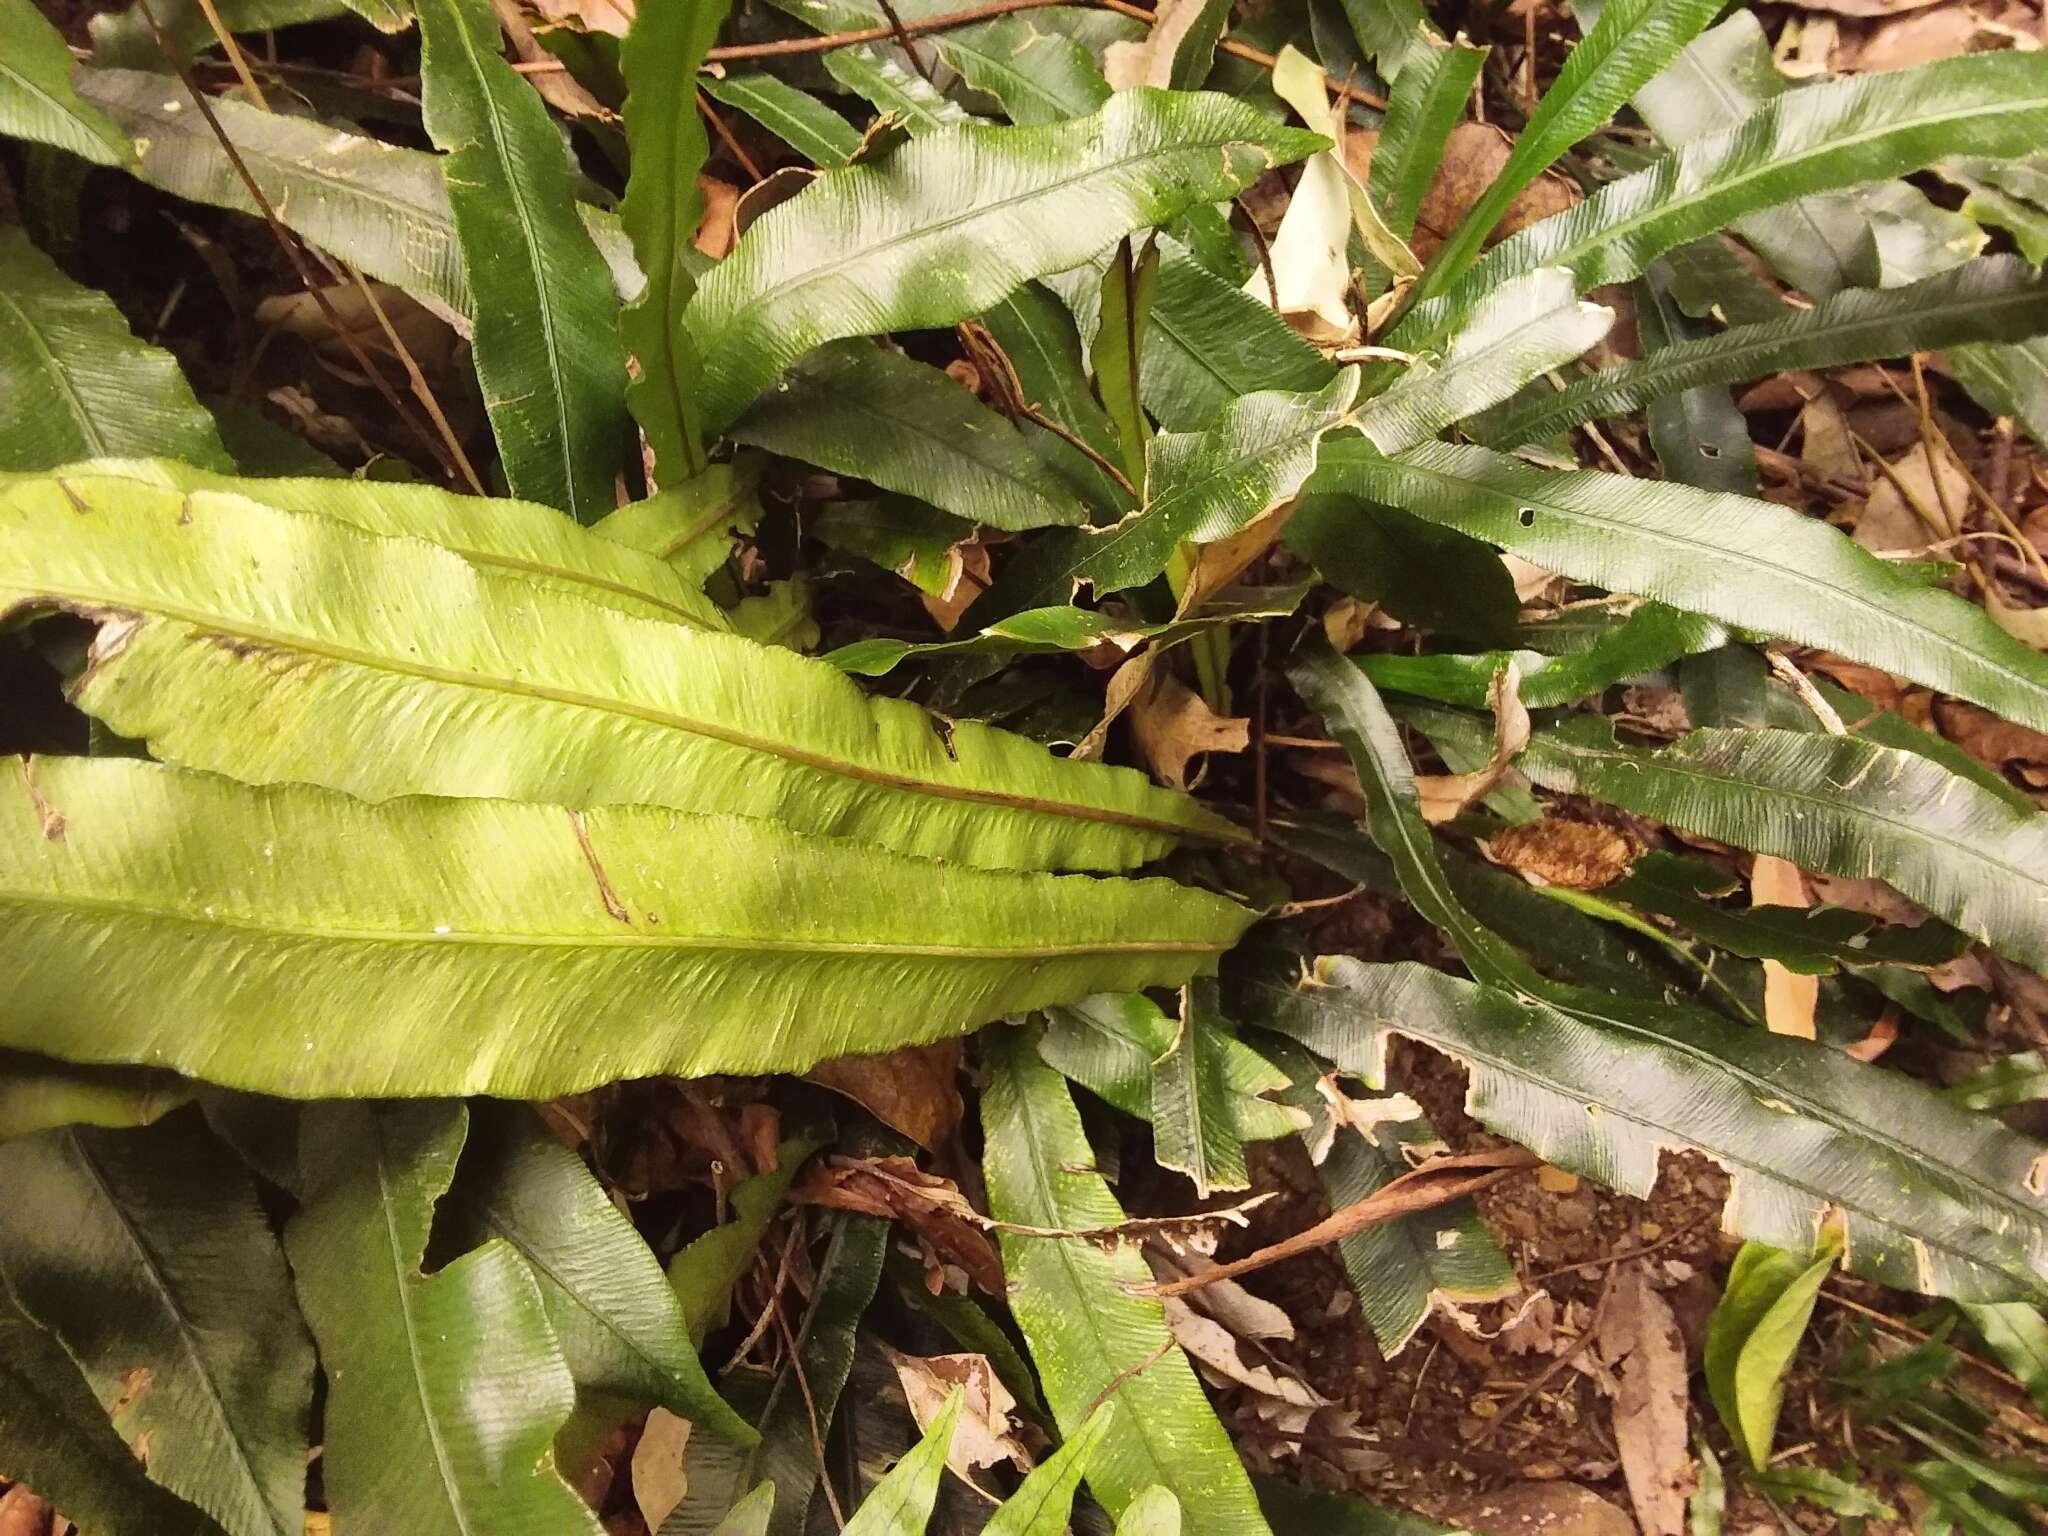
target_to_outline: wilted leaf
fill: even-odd
[[[952,1137],[965,1112],[957,1082],[961,1056],[959,1042],[946,1042],[930,1046],[912,1047],[879,1055],[849,1056],[822,1063],[808,1074],[808,1079],[853,1099],[885,1124],[907,1136],[927,1150],[934,1150]]]
[[[1000,1296],[1004,1291],[999,1259],[982,1229],[985,1224],[952,1180],[920,1170],[911,1158],[889,1156],[865,1159],[837,1157],[818,1165],[791,1197],[793,1202],[857,1212],[903,1223],[917,1239],[926,1257],[928,1288],[936,1291],[943,1284],[940,1265],[953,1265],[986,1294]]]
[[[1008,1464],[1027,1471],[1033,1458],[1013,1432],[1016,1403],[998,1379],[987,1357],[978,1355],[909,1356],[884,1346],[920,1432],[931,1432],[943,1421],[954,1422],[943,1465],[988,1497],[977,1474],[985,1469]]]

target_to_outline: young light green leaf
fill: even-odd
[[[1610,184],[1585,202],[1502,241],[1460,282],[1412,311],[1388,336],[1388,344],[1413,350],[1513,274],[1547,265],[1570,268],[1581,290],[1638,276],[1653,258],[1674,247],[1716,232],[1744,213],[1824,192],[1904,174],[1950,154],[2027,154],[2048,136],[2048,55],[2013,53],[1959,56],[1909,70],[1844,78],[1802,89],[1767,102],[1740,125],[1695,139],[1641,171]]]
[[[474,358],[507,480],[515,495],[558,507],[588,525],[613,508],[625,423],[626,371],[619,336],[619,309],[610,273],[575,211],[563,146],[540,98],[501,56],[497,22],[486,0],[423,0],[419,6],[425,126],[446,155],[447,190],[466,274],[476,296]],[[662,297],[674,274],[665,268],[651,279],[651,311],[672,324],[678,307]],[[674,256],[649,236],[643,252]],[[694,185],[686,163],[668,167]],[[642,358],[643,368],[658,369],[664,360]],[[695,124],[693,99],[683,109]]]
[[[1230,537],[1289,499],[1314,472],[1322,438],[1346,422],[1356,397],[1359,375],[1348,369],[1312,396],[1273,390],[1244,397],[1229,406],[1213,427],[1203,432],[1159,434],[1151,442],[1144,507],[1110,529],[1072,536],[1077,556],[1057,581],[1087,580],[1099,596],[1143,585],[1161,574],[1184,544],[1204,544]]]
[[[619,66],[628,88],[622,114],[631,164],[619,217],[647,281],[645,289],[619,313],[619,329],[627,355],[639,365],[624,395],[652,450],[656,473],[666,480],[686,479],[703,471],[706,461],[697,403],[702,366],[682,317],[696,286],[687,257],[704,206],[696,181],[709,149],[695,94],[698,71],[731,9],[731,0],[668,0],[638,9],[619,50]]]
[[[1471,91],[1490,50],[1468,44],[1462,37],[1447,44],[1428,22],[1418,22],[1402,55],[1399,70],[1382,70],[1389,82],[1400,81],[1389,93],[1390,102],[1373,155],[1368,188],[1391,231],[1404,241],[1412,236],[1423,198],[1440,162],[1452,130],[1464,115]]]
[[[1583,355],[1606,335],[1615,317],[1611,308],[1575,299],[1571,274],[1559,268],[1544,268],[1507,281],[1477,306],[1440,363],[1418,361],[1385,391],[1364,403],[1357,414],[1358,430],[1384,454],[1395,454],[1429,440],[1447,427],[1509,397],[1531,381]]]
[[[1173,1490],[1162,1483],[1155,1483],[1124,1507],[1123,1516],[1116,1522],[1116,1536],[1181,1536],[1181,1501],[1173,1496]]]
[[[867,1495],[844,1528],[848,1536],[923,1536],[943,1477],[964,1395],[963,1389],[955,1386],[927,1433]]]
[[[1103,1400],[1117,1404],[1117,1417],[1092,1456],[1087,1475],[1092,1493],[1113,1517],[1121,1517],[1156,1483],[1202,1512],[1203,1530],[1218,1536],[1267,1536],[1241,1463],[1182,1354],[1172,1346],[1161,1304],[1126,1292],[1151,1280],[1143,1260],[1129,1247],[1103,1249],[1083,1239],[1026,1237],[1006,1231],[1001,1240],[1014,1315],[1042,1375],[1046,1397],[1064,1434],[1078,1436],[1088,1416]],[[987,1144],[983,1160],[993,1216],[1014,1225],[1067,1228],[1113,1227],[1126,1218],[1104,1179],[1086,1170],[1093,1160],[1076,1110],[1060,1076],[1037,1059],[1026,1032],[1012,1028],[990,1042],[991,1076],[982,1104]]]
[[[825,341],[876,331],[950,324],[996,303],[1027,279],[1075,266],[1130,231],[1164,221],[1192,204],[1227,199],[1272,165],[1299,159],[1323,142],[1316,136],[1282,128],[1227,97],[1135,91],[1120,93],[1094,117],[1032,127],[952,126],[913,142],[880,162],[830,171],[796,197],[765,214],[701,285],[686,317],[705,357],[705,424],[721,430],[788,364]]]
[[[1339,443],[1328,447],[1311,489],[1342,490],[1394,505],[1506,549],[1549,569],[1741,626],[1824,648],[1958,695],[2036,729],[2048,728],[2048,661],[1998,628],[1979,608],[1925,585],[1866,552],[1828,525],[1762,500],[1590,471],[1551,473],[1476,447],[1428,443],[1390,460]]]
[[[597,1518],[555,1468],[553,1437],[572,1411],[575,1389],[533,1277],[510,1246],[494,1239],[428,1275],[421,1273],[435,1203],[450,1185],[467,1126],[461,1104],[424,1103],[393,1106],[336,1102],[307,1111],[302,1135],[308,1197],[285,1230],[302,1308],[318,1342],[327,1378],[322,1475],[329,1508],[338,1531],[404,1531],[422,1536],[463,1536],[476,1531],[599,1535]]]
[[[1537,710],[1571,703],[1626,680],[1666,667],[1676,660],[1729,643],[1729,630],[1712,620],[1654,603],[1645,603],[1582,648],[1549,654],[1526,648],[1468,654],[1407,656],[1391,653],[1360,654],[1353,659],[1377,687],[1477,709],[1488,707],[1493,680],[1501,667],[1513,662],[1519,675],[1518,696],[1525,707]],[[1523,632],[1524,638],[1541,637],[1544,626],[1532,626]]]
[[[1821,1285],[1833,1270],[1838,1256],[1831,1248],[1816,1259],[1751,1241],[1737,1255],[1721,1299],[1709,1321],[1703,1355],[1705,1377],[1715,1409],[1754,1470],[1768,1466],[1785,1387],[1785,1374],[1814,1309]]]
[[[302,237],[359,267],[366,275],[400,286],[458,327],[467,327],[473,304],[443,178],[441,157],[398,147],[309,118],[269,112],[223,97],[211,101],[212,112],[279,220]],[[262,213],[182,83],[160,73],[121,69],[81,70],[77,78],[81,94],[108,113],[137,144],[139,159],[130,172],[147,184],[195,202],[257,217]],[[603,255],[618,293],[631,297],[644,282],[615,217],[580,204],[574,212]]]
[[[1999,1110],[2048,1098],[2048,1056],[2038,1051],[2017,1051],[2009,1056],[2003,1056],[1949,1085],[1945,1091],[1950,1101],[1969,1109]]]
[[[767,1536],[775,1502],[775,1485],[764,1481],[733,1506],[714,1531],[713,1536]]]
[[[1808,310],[1789,312],[1785,318],[1659,348],[1644,359],[1588,374],[1561,392],[1533,393],[1482,416],[1470,429],[1475,440],[1504,448],[1543,439],[1587,420],[1623,414],[1681,390],[1734,383],[1784,370],[1825,368],[1856,361],[2048,331],[2048,280],[2014,257],[1994,255],[1899,288],[1847,291]]]
[[[135,160],[135,148],[116,123],[78,95],[71,78],[73,61],[63,37],[30,0],[0,0],[0,134],[50,145],[100,165],[123,165]]]
[[[297,1536],[304,1526],[307,1414],[315,1363],[284,1261],[245,1169],[190,1110],[144,1131],[61,1130],[0,1145],[0,1269],[24,1309],[60,1339],[127,1439],[146,1437],[154,1480],[215,1518],[231,1536]]]
[[[255,787],[124,758],[39,760],[0,800],[0,1045],[83,1062],[150,1062],[225,1085],[288,1096],[461,1094],[546,1097],[629,1076],[804,1070],[820,1060],[942,1038],[1001,1015],[1115,989],[1179,984],[1231,946],[1250,916],[1230,902],[1160,880],[1108,881],[941,866],[837,838],[804,838],[775,823],[620,805],[580,812],[500,801],[412,798],[377,807],[308,786]],[[124,947],[122,968],[91,965],[87,938]],[[480,1022],[459,1001],[484,990],[496,1001]]]
[[[1638,89],[1683,49],[1720,10],[1717,0],[1607,0],[1597,23],[1567,56],[1560,73],[1535,108],[1502,167],[1445,242],[1418,285],[1414,299],[1419,303],[1445,290],[1461,276],[1516,196],[1566,151],[1599,127]]]
[[[593,527],[592,533],[651,554],[671,566],[695,597],[701,597],[705,580],[726,563],[734,548],[734,537],[753,532],[762,514],[758,491],[765,460],[760,455],[744,453],[706,468],[703,473],[687,481],[671,484],[652,496],[620,507]]]
[[[1230,623],[1288,616],[1299,610],[1310,584],[1300,582],[1281,588],[1237,588],[1203,605],[1201,615],[1150,625],[1139,623],[1130,615],[1056,605],[1018,612],[958,641],[917,644],[881,637],[852,642],[828,654],[826,659],[850,674],[881,677],[905,659],[979,654],[996,656],[1064,651],[1083,651],[1108,642],[1130,650],[1141,640],[1157,651]]]
[[[667,1276],[682,1308],[692,1346],[699,1345],[710,1330],[724,1326],[729,1319],[731,1292],[751,1260],[771,1220],[776,1215],[799,1166],[817,1147],[811,1139],[793,1138],[780,1143],[776,1167],[744,1178],[729,1191],[730,1219],[695,1238],[670,1259]]]
[[[823,168],[844,164],[860,147],[860,133],[844,117],[820,100],[764,71],[728,74],[722,77],[700,76],[697,84],[708,96],[745,114],[816,166]]]
[[[644,1239],[615,1207],[578,1156],[567,1148],[526,1107],[481,1101],[472,1109],[472,1131],[454,1187],[441,1204],[439,1218],[469,1248],[496,1237],[508,1243],[534,1272],[550,1322],[579,1390],[659,1405],[714,1433],[751,1445],[756,1433],[713,1389],[692,1345],[678,1297]]]
[[[245,497],[282,511],[318,514],[379,536],[422,539],[449,549],[479,569],[516,575],[628,614],[721,631],[731,627],[726,615],[701,592],[701,582],[678,574],[653,550],[625,547],[635,540],[615,537],[631,517],[647,522],[690,497],[694,506],[699,482],[623,509],[593,530],[580,529],[553,509],[536,503],[462,495],[425,484],[401,484],[337,477],[256,478],[219,474],[167,459],[98,460],[66,471],[82,480],[110,477],[178,491],[216,491]],[[735,466],[721,465],[704,477],[702,495],[729,488],[736,495]],[[726,501],[704,515],[715,522]]]
[[[0,424],[0,471],[33,471],[106,454],[165,452],[221,470],[232,467],[211,417],[197,401],[172,355],[136,338],[111,300],[104,294],[74,283],[15,226],[0,225],[0,392],[9,403]]]
[[[475,568],[453,553],[417,541],[373,538],[329,518],[279,512],[238,497],[77,478],[0,482],[0,603],[72,607],[120,618],[76,695],[79,706],[168,760],[255,780],[317,782],[369,798],[432,792],[548,801],[575,809],[607,803],[718,807],[993,867],[1133,865],[1163,853],[1182,834],[1242,837],[1191,800],[1156,788],[1134,771],[1061,761],[1024,739],[962,721],[943,739],[920,708],[866,696],[835,668],[732,636],[635,618],[525,580]]]
[[[1977,1300],[2006,1300],[2032,1293],[2048,1282],[2048,1197],[2042,1194],[2039,1146],[1983,1117],[1956,1109],[1910,1077],[1853,1061],[1830,1046],[1768,1034],[1700,1009],[1646,1009],[1600,994],[1576,994],[1569,1010],[1409,964],[1375,965],[1326,955],[1309,978],[1252,978],[1225,988],[1237,1017],[1275,1028],[1376,1087],[1384,1086],[1387,1041],[1397,1034],[1451,1057],[1472,1072],[1467,1108],[1483,1126],[1532,1148],[1548,1162],[1634,1195],[1654,1185],[1661,1152],[1689,1147],[1715,1160],[1735,1177],[1722,1223],[1733,1233],[1767,1243],[1805,1246],[1830,1209],[1847,1221],[1847,1261],[1857,1272],[1904,1288]]]
[[[1848,736],[1778,730],[1698,729],[1657,753],[1618,745],[1610,722],[1589,718],[1537,734],[1516,762],[1521,771],[1548,789],[1592,796],[1702,835],[1789,860],[1801,867],[1856,878],[1878,875],[1936,915],[2027,966],[2048,967],[2048,815],[2022,813],[1922,756]]]
[[[21,1052],[0,1051],[0,1141],[70,1126],[90,1126],[117,1129],[147,1126],[190,1101],[194,1086],[173,1074],[146,1068],[79,1068]]]
[[[1389,228],[1375,204],[1344,158],[1333,149],[1319,154],[1297,187],[1272,244],[1271,266],[1282,274],[1300,258],[1315,262],[1327,257],[1336,288],[1346,287],[1350,275],[1343,227],[1347,217],[1367,254],[1395,277],[1412,279],[1421,274],[1421,265],[1403,239]],[[1281,49],[1271,75],[1273,91],[1315,132],[1335,132],[1324,69],[1290,43]],[[1300,236],[1312,234],[1307,205],[1311,199],[1328,198],[1335,225],[1327,230],[1332,247],[1320,254],[1304,248],[1297,258],[1288,248],[1298,225]],[[1349,324],[1339,295],[1328,306],[1310,305],[1325,320],[1340,330]],[[1255,275],[1246,286],[1256,293],[1261,277]],[[1284,307],[1289,311],[1303,306],[1290,302]]]
[[[114,1428],[74,1360],[54,1337],[30,1318],[0,1280],[0,1476],[25,1485],[96,1536],[221,1536],[220,1526],[154,1482]]]
[[[1065,1536],[1075,1493],[1117,1411],[1114,1403],[1106,1403],[1089,1416],[1078,1432],[1068,1438],[1052,1456],[1029,1472],[1015,1493],[1002,1502],[983,1529],[983,1536]]]
[[[1688,1536],[1723,1536],[1726,1505],[1726,1485],[1719,1459],[1703,1437],[1696,1434],[1694,1446],[1698,1485],[1688,1501]]]
[[[1008,531],[1086,522],[1086,508],[1008,421],[943,372],[861,338],[821,346],[790,367],[728,431],[732,439],[918,498],[972,522]]]
[[[1145,338],[1157,290],[1160,253],[1156,240],[1147,243],[1142,252],[1135,252],[1128,236],[1111,256],[1103,274],[1096,332],[1090,351],[1090,368],[1102,407],[1113,427],[1120,463],[1128,480],[1141,494],[1145,487],[1147,448],[1153,433],[1142,402],[1141,361],[1145,354]]]

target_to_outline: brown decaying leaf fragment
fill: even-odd
[[[952,1040],[875,1055],[841,1057],[812,1069],[807,1079],[855,1101],[884,1123],[930,1152],[952,1137],[964,1114],[964,1103],[956,1082],[961,1056],[960,1041]]]
[[[927,1284],[936,1292],[946,1284],[945,1268],[958,1268],[974,1286],[993,1296],[1006,1293],[1000,1258],[981,1226],[984,1222],[954,1182],[919,1169],[913,1160],[901,1156],[866,1159],[835,1157],[814,1166],[790,1196],[790,1202],[858,1212],[901,1222],[916,1237],[926,1257]]]
[[[1763,962],[1765,1024],[1772,1033],[1808,1040],[1816,1039],[1815,1013],[1818,1000],[1819,976],[1794,974],[1777,960],[1767,959]],[[1802,908],[1812,904],[1803,873],[1786,859],[1761,854],[1754,859],[1751,878],[1752,907],[1776,906]]]
[[[1688,1451],[1688,1373],[1683,1339],[1671,1307],[1651,1285],[1644,1265],[1628,1264],[1602,1317],[1596,1344],[1602,1360],[1616,1372],[1612,1406],[1613,1431],[1629,1493],[1643,1536],[1679,1536],[1685,1527],[1687,1497],[1694,1487],[1694,1466]]]
[[[1507,827],[1480,845],[1488,858],[1536,883],[1573,890],[1596,891],[1625,875],[1638,850],[1634,842],[1614,827],[1550,816],[1536,822]]]
[[[884,1345],[883,1349],[894,1368],[919,1432],[926,1432],[939,1417],[954,1389],[962,1391],[961,1410],[947,1454],[947,1466],[966,1483],[995,1503],[994,1496],[978,1482],[975,1473],[1006,1461],[1027,1472],[1034,1462],[1030,1452],[1014,1431],[1015,1401],[985,1355],[968,1353],[921,1357],[903,1354]]]

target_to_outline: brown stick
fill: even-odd
[[[959,11],[901,22],[900,26],[885,25],[855,30],[753,44],[742,44],[711,48],[705,57],[708,64],[830,51],[863,43],[896,40],[954,28],[1020,11],[1073,3],[1073,0],[988,0],[982,4]]]
[[[1221,1280],[1234,1278],[1330,1244],[1399,1217],[1431,1209],[1480,1191],[1519,1171],[1539,1165],[1542,1159],[1525,1148],[1508,1149],[1440,1158],[1392,1181],[1365,1199],[1339,1209],[1329,1217],[1302,1232],[1239,1259],[1178,1280],[1143,1288],[1137,1293],[1163,1298],[1182,1295]]]

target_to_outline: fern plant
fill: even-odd
[[[1836,1231],[1857,1274],[1972,1304],[2026,1304],[2048,1291],[2048,1152],[1906,1075],[1761,1026],[1769,968],[1826,978],[1829,1019],[1859,1034],[1885,1000],[1932,1028],[1955,1013],[1922,973],[1968,947],[2048,969],[2048,822],[2029,797],[1938,737],[1799,674],[1778,642],[1819,649],[2048,731],[2048,661],[1927,563],[1881,561],[1824,523],[1765,499],[1731,383],[1939,349],[1981,406],[2048,441],[2048,282],[1901,176],[2021,160],[2048,141],[2048,56],[2012,51],[1791,88],[1754,19],[1703,0],[1607,0],[1528,119],[1498,175],[1425,263],[1412,253],[1423,197],[1487,56],[1405,3],[1361,7],[1315,62],[1286,7],[1219,50],[1230,6],[1199,0],[1171,27],[1073,5],[957,22],[938,6],[795,0],[741,21],[717,0],[643,0],[619,47],[580,35],[562,53],[620,195],[582,173],[481,0],[347,1],[419,64],[421,151],[247,92],[200,96],[181,58],[216,42],[198,14],[102,18],[89,64],[24,0],[0,0],[0,123],[44,188],[73,160],[271,227],[443,318],[468,339],[487,438],[423,422],[414,467],[505,492],[265,470],[277,452],[19,227],[0,228],[0,619],[28,644],[67,614],[91,633],[61,664],[96,750],[18,760],[0,817],[0,1464],[91,1531],[298,1531],[311,1446],[335,1531],[594,1531],[568,1476],[623,1416],[658,1405],[702,1430],[669,1530],[799,1532],[889,1241],[872,1216],[837,1217],[779,1378],[713,1383],[697,1353],[811,1139],[668,1273],[586,1165],[518,1106],[654,1075],[783,1074],[989,1030],[981,1039],[984,1176],[1011,1295],[948,1314],[968,1347],[1007,1356],[1064,1446],[989,1521],[1006,1534],[1063,1530],[1078,1480],[1124,1531],[1264,1532],[1255,1491],[1130,1252],[1071,1235],[1120,1225],[1068,1083],[1153,1126],[1158,1159],[1207,1194],[1249,1186],[1245,1146],[1302,1130],[1331,1071],[1381,1086],[1395,1035],[1462,1062],[1476,1119],[1566,1170],[1642,1195],[1666,1150],[1701,1151],[1734,1175],[1729,1231],[1802,1254]],[[1731,906],[1719,865],[1651,851],[1597,895],[1537,891],[1473,859],[1425,818],[1410,742],[1473,774],[1454,829],[1486,835],[1541,816],[1532,785],[1821,874],[1887,881],[1929,917],[1920,927]],[[1318,821],[1089,760],[1128,701],[1168,678],[1220,708],[1268,649],[1358,774],[1364,824]],[[811,536],[874,591],[953,590],[976,528],[996,534],[993,578],[946,639],[874,633],[815,657],[758,638],[806,620],[802,587],[735,602],[734,535],[783,518],[794,486]],[[1405,1344],[1440,1294],[1498,1294],[1513,1271],[1465,1203],[1346,1238],[1343,1260],[1384,1348]],[[1276,849],[1413,905],[1467,973],[1307,952],[1270,879]],[[1075,754],[1002,727],[998,684],[1109,644],[1124,660]],[[698,89],[780,147],[722,260],[695,250],[709,140]],[[848,1525],[921,1530],[947,1459],[957,1399]],[[1342,657],[1302,622],[1335,593],[1380,606],[1426,639]],[[1656,746],[1598,711],[1610,689],[1651,674],[1676,681],[1691,728]],[[1660,477],[1575,469],[1574,430],[1642,410]],[[1321,1164],[1336,1204],[1400,1176],[1421,1125]],[[1487,247],[1516,195],[1564,160],[1589,195]],[[1232,202],[1299,166],[1272,249],[1232,234]],[[1501,551],[1566,579],[1581,598],[1550,620],[1523,618]],[[327,0],[220,6],[245,31],[339,13]],[[1386,87],[1363,181],[1334,143],[1376,118],[1346,78]],[[1631,362],[1586,364],[1627,303],[1642,343]],[[926,361],[956,327],[980,392]],[[1603,133],[1625,111],[1656,140]]]

